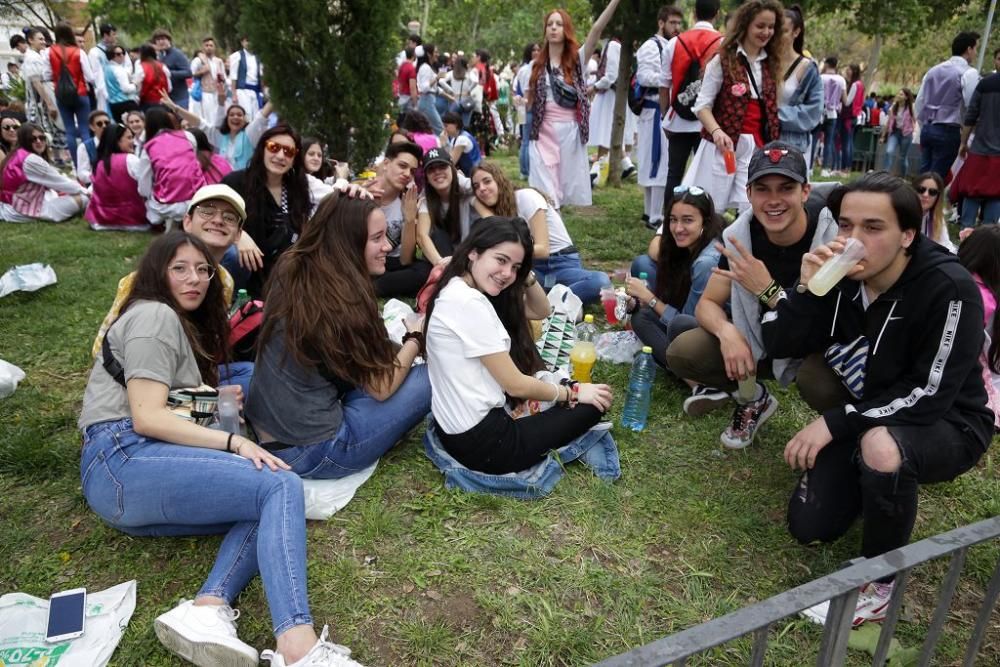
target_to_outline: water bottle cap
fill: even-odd
[[[238,290],[238,295],[246,295],[248,294],[246,289],[242,288]]]
[[[646,354],[652,354],[652,348],[649,346],[643,346],[642,348],[642,352]]]
[[[594,323],[594,316],[591,314],[587,314],[584,318],[584,322],[590,324]]]
[[[645,272],[640,272],[639,277],[639,278],[644,280],[648,278],[648,274]]]

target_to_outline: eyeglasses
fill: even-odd
[[[39,143],[39,142],[43,143],[47,141],[47,137],[44,135],[33,135],[32,138],[32,143]]]
[[[20,128],[20,124],[5,124],[0,126],[0,130],[7,131],[15,131]]]
[[[94,122],[96,128],[103,128],[107,127],[110,123],[110,121],[108,120],[99,120]]]
[[[272,140],[270,140],[265,143],[265,147],[267,151],[273,154],[277,154],[280,151],[284,153],[285,157],[290,159],[295,157],[298,152],[298,148],[281,144]]]
[[[208,205],[196,205],[195,210],[206,220],[213,220],[221,211],[221,219],[228,227],[236,227],[240,224],[240,220],[239,216],[232,212],[222,211],[219,207]]]
[[[700,196],[705,195],[705,190],[698,186],[676,186],[673,190],[673,194],[676,196],[681,196],[685,194],[689,194],[693,196]]]
[[[196,278],[201,281],[209,281],[216,275],[216,270],[212,265],[206,264],[200,264],[195,266],[191,266],[187,264],[179,263],[168,267],[171,276],[177,280],[183,280],[187,278],[193,270]]]
[[[940,193],[939,189],[920,186],[915,188],[918,194],[927,194],[933,197],[937,197]]]

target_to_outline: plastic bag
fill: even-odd
[[[601,334],[595,342],[597,356],[599,360],[620,364],[631,364],[635,355],[642,349],[642,343],[633,331],[612,331]]]
[[[25,373],[20,368],[1,359],[0,360],[0,399],[5,398],[14,392],[19,382],[25,378]]]
[[[572,292],[567,286],[560,284],[556,284],[550,290],[547,297],[555,312],[564,314],[569,321],[573,323],[580,321],[582,312],[583,305],[581,299]]]
[[[413,309],[406,303],[396,299],[391,299],[385,303],[382,314],[384,322],[390,338],[395,344],[402,344],[402,338],[405,334],[407,330],[403,321],[407,315],[413,314]]]
[[[305,501],[305,517],[310,520],[325,520],[347,505],[354,496],[358,488],[369,479],[377,467],[378,460],[367,468],[342,478],[325,480],[317,479],[303,479],[303,486]]]
[[[35,291],[43,287],[57,282],[56,274],[51,266],[38,263],[14,266],[0,278],[0,298],[16,291]]]
[[[99,592],[88,592],[84,634],[79,638],[53,644],[45,643],[46,626],[49,601],[22,593],[10,593],[0,597],[0,663],[9,667],[43,664],[47,667],[104,667],[108,663],[118,644],[135,609],[136,599],[135,595],[136,581],[132,580]]]

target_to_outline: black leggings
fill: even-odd
[[[593,406],[580,404],[573,408],[553,407],[541,413],[513,420],[503,408],[494,408],[478,425],[463,433],[450,435],[437,428],[444,449],[460,463],[470,469],[492,474],[503,474],[525,470],[542,461],[550,451],[564,446],[585,433],[602,419],[603,413]]]
[[[374,278],[374,282],[376,294],[379,298],[404,297],[415,297],[420,289],[426,282],[430,274],[432,267],[428,261],[415,259],[409,265],[403,265],[397,257],[387,257],[386,264],[386,272],[380,276]]]
[[[791,534],[804,545],[814,541],[830,542],[843,535],[860,514],[863,518],[862,556],[871,558],[906,545],[909,541],[916,518],[918,485],[952,480],[974,466],[985,451],[985,446],[978,441],[971,429],[944,420],[928,426],[892,426],[887,429],[898,445],[902,461],[900,469],[893,474],[872,470],[862,459],[859,441],[834,441],[821,450],[812,469],[802,475],[789,501],[788,524]]]

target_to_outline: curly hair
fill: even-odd
[[[775,16],[774,33],[764,49],[767,55],[766,64],[773,80],[779,81],[781,61],[784,46],[783,42],[786,37],[783,30],[784,6],[777,0],[749,0],[740,6],[730,21],[730,27],[719,49],[720,64],[733,78],[737,78],[741,65],[738,56],[738,49],[747,35],[753,21],[760,13],[768,11]]]

